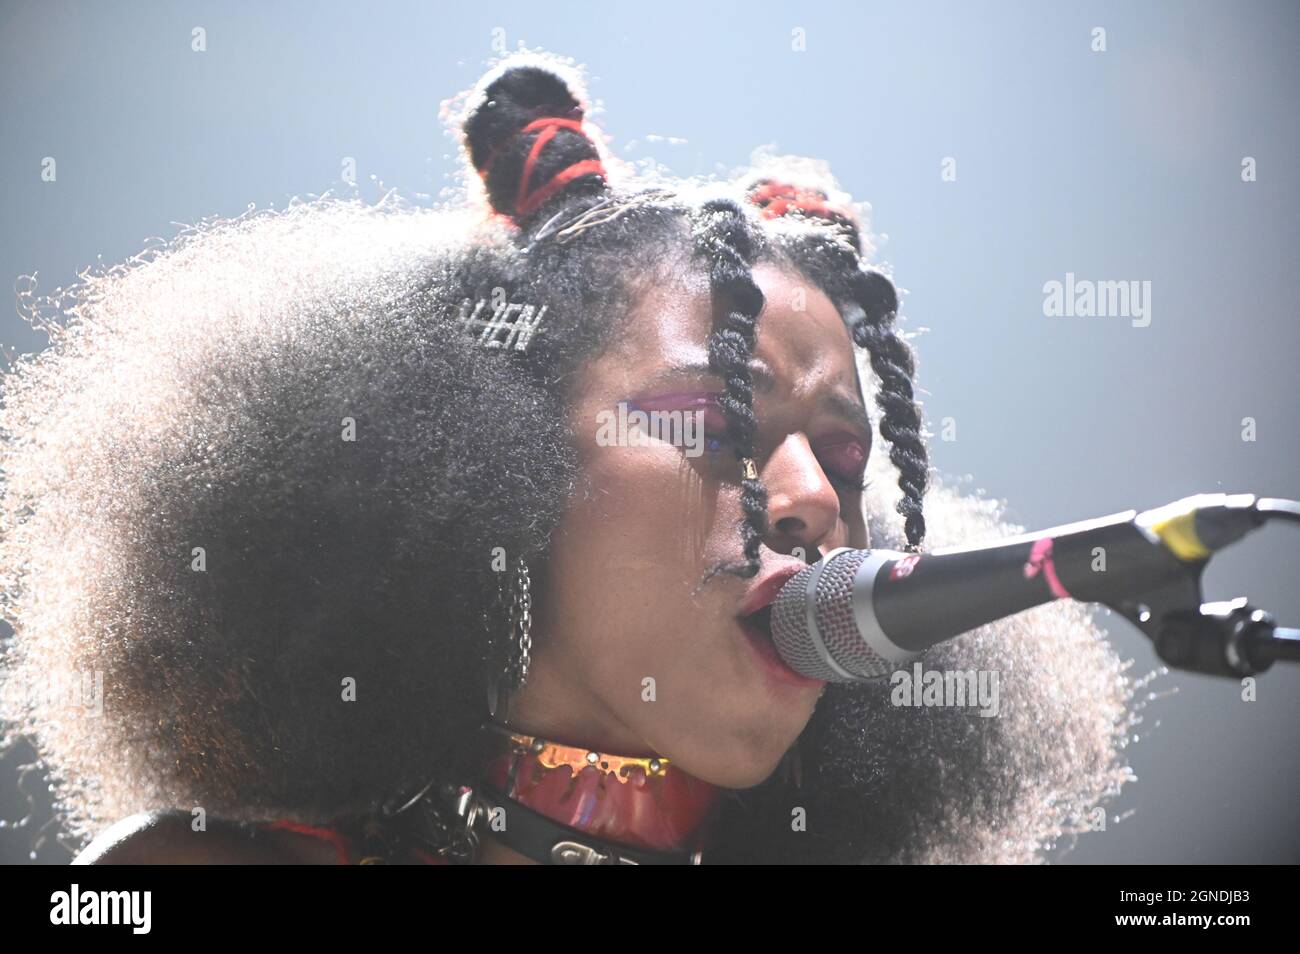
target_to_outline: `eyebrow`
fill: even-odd
[[[872,426],[865,408],[862,404],[837,391],[832,391],[822,397],[819,403],[827,412],[851,424],[866,437],[869,447],[873,436]],[[692,361],[669,367],[654,375],[646,386],[652,387],[671,377],[688,374],[721,377],[720,373],[706,362]],[[752,358],[747,364],[756,389],[763,393],[770,393],[776,389],[777,383],[775,376],[764,362]]]

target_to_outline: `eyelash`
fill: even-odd
[[[832,473],[828,473],[828,478],[833,485],[846,490],[862,493],[864,493],[871,487],[871,480],[864,475],[862,481],[852,480]]]

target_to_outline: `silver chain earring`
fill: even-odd
[[[531,660],[531,582],[527,562],[521,557],[517,561],[510,615],[510,625],[506,643],[507,660],[504,667],[498,669],[494,661],[489,659],[487,692],[489,715],[495,718],[500,710],[502,722],[508,720],[510,693],[526,686]]]
[[[518,676],[512,688],[519,689],[526,685],[531,661],[531,588],[529,568],[521,556],[518,561],[511,634],[518,633],[518,657],[514,665]]]

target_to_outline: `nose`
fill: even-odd
[[[765,541],[770,548],[782,553],[789,553],[796,547],[803,548],[808,559],[817,559],[817,552],[843,544],[836,535],[840,525],[840,500],[806,438],[800,433],[790,435],[770,456],[760,475],[768,494],[768,514],[769,532]]]

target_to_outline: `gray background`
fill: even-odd
[[[907,327],[928,329],[916,339],[927,426],[955,418],[958,440],[932,444],[936,466],[1010,503],[1009,517],[1033,530],[1218,489],[1299,498],[1300,397],[1293,378],[1300,332],[1291,292],[1299,222],[1296,3],[867,4],[746,3],[718,4],[2,3],[0,12],[0,280],[36,272],[48,292],[98,259],[117,263],[178,224],[339,187],[341,157],[356,156],[363,196],[392,185],[411,197],[436,195],[459,162],[437,119],[437,104],[480,76],[494,36],[571,56],[590,67],[593,96],[610,108],[594,118],[626,159],[653,158],[683,175],[738,167],[758,145],[825,159],[852,195],[873,203],[875,229],[889,236],[878,254],[906,290]],[[1241,703],[1236,685],[1177,673],[1162,680],[1181,691],[1151,708],[1131,757],[1140,780],[1117,807],[1128,819],[1082,841],[1062,862],[1294,862],[1300,858],[1299,667],[1263,676],[1258,703]],[[1299,533],[1279,525],[1220,555],[1205,576],[1208,600],[1245,595],[1289,624],[1300,626]],[[1128,319],[1044,318],[1042,284],[1070,271],[1084,279],[1152,281],[1152,324],[1135,329]],[[1142,673],[1158,663],[1139,633],[1117,621],[1110,628],[1121,652]],[[24,352],[45,344],[7,305],[0,320],[0,344]],[[0,768],[0,818],[22,815],[12,753]],[[41,814],[26,831],[0,831],[0,860],[26,861]],[[40,181],[42,157],[58,158],[58,183]],[[1258,182],[1240,181],[1242,156],[1258,159]],[[207,28],[207,52],[190,51],[192,27]],[[958,181],[941,182],[940,161],[957,157]],[[1106,27],[1108,51],[1090,51],[1090,30]],[[1256,418],[1258,440],[1241,440],[1241,419]],[[39,861],[66,861],[67,853],[45,843]],[[806,30],[807,52],[791,51],[793,28]]]

